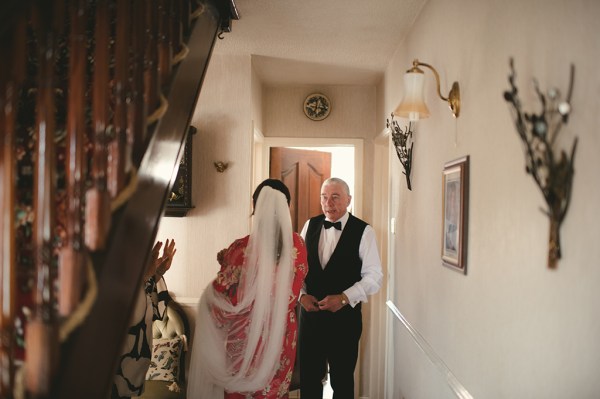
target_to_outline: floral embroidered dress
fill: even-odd
[[[307,257],[304,242],[298,234],[294,233],[294,279],[289,297],[287,326],[278,369],[270,383],[263,389],[254,393],[245,393],[245,394],[225,392],[224,399],[287,399],[296,353],[297,335],[298,327],[297,323],[296,306],[301,288],[307,273]],[[233,305],[237,304],[237,290],[244,263],[245,252],[248,244],[249,235],[233,242],[228,248],[220,251],[217,257],[221,269],[213,283],[213,288],[218,292],[226,296]],[[231,338],[231,343],[245,338],[243,330],[236,336]]]

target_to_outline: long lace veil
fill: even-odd
[[[293,233],[287,200],[284,194],[265,185],[261,190],[255,207],[252,230],[246,251],[246,256],[240,277],[238,291],[238,302],[235,307],[224,295],[214,291],[212,283],[206,288],[199,302],[188,386],[188,398],[223,399],[224,390],[231,392],[253,392],[263,389],[272,379],[278,367],[286,329],[288,303],[293,281]]]

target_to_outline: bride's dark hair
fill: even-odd
[[[253,211],[256,206],[257,201],[260,193],[263,187],[268,186],[283,193],[286,197],[288,206],[290,205],[291,196],[288,187],[281,181],[277,179],[266,179],[258,185],[254,192],[252,197],[253,199]],[[253,213],[254,215],[254,210]]]
[[[254,215],[254,211],[260,193],[262,189],[266,186],[270,187],[275,190],[279,191],[285,195],[287,202],[289,208],[291,196],[288,187],[281,181],[277,179],[266,179],[257,186],[253,195],[253,211],[252,215]],[[282,238],[283,237],[279,236],[277,248],[276,247],[277,253],[276,257],[278,262],[281,253],[282,245]],[[281,234],[281,232],[278,233]]]

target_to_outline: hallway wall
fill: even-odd
[[[193,118],[192,123],[198,130],[193,140],[193,176],[192,203],[196,206],[183,218],[162,217],[157,239],[175,238],[177,250],[171,270],[165,276],[169,289],[181,302],[195,308],[195,304],[206,286],[216,275],[219,269],[215,254],[237,238],[249,233],[251,206],[252,148],[253,134],[251,101],[254,94],[251,88],[252,79],[249,55],[223,55],[216,53],[211,59]],[[224,173],[218,173],[213,165],[215,161],[229,162],[229,168]]]
[[[372,139],[375,135],[375,86],[338,86],[310,85],[279,87],[263,87],[258,76],[253,72],[250,54],[230,55],[219,54],[217,47],[210,63],[192,122],[199,132],[194,136],[193,181],[193,203],[196,207],[184,218],[162,218],[157,239],[164,240],[172,236],[176,239],[178,249],[172,269],[166,277],[171,291],[183,301],[194,302],[217,273],[216,253],[235,239],[249,233],[251,206],[253,161],[252,156],[254,128],[267,137],[347,138],[364,140],[364,176],[370,176],[373,160],[373,146]],[[303,114],[302,105],[306,96],[314,92],[322,92],[328,95],[333,104],[331,115],[323,121],[311,121]],[[363,216],[368,220],[372,214],[371,184],[363,184]],[[230,165],[224,173],[217,173],[212,161],[227,161]],[[232,222],[223,224],[224,219]]]
[[[376,135],[376,87],[367,85],[328,85],[264,86],[252,67],[250,54],[230,55],[220,54],[217,46],[210,64],[192,123],[199,130],[194,138],[193,203],[196,207],[184,218],[162,218],[157,240],[176,239],[177,249],[172,268],[165,277],[170,291],[188,312],[193,327],[197,300],[219,270],[215,254],[235,239],[250,233],[250,200],[253,189],[252,174],[254,161],[252,157],[254,130],[267,137],[346,138],[363,140],[363,166],[362,217],[369,222],[373,216],[372,192],[375,179],[371,179],[373,167],[373,139]],[[311,121],[303,114],[302,105],[307,95],[316,92],[326,93],[333,105],[330,116],[322,121]],[[374,357],[367,337],[362,347],[360,368],[364,373],[360,389],[369,390],[370,361]],[[364,308],[364,333],[366,337],[371,334],[369,305]],[[217,173],[211,163],[217,160],[231,162],[225,173]],[[384,294],[380,301],[380,309],[383,305]]]
[[[372,220],[372,202],[373,181],[367,177],[372,175],[373,165],[373,139],[376,135],[376,86],[362,85],[299,85],[295,86],[267,86],[263,88],[263,107],[264,133],[265,137],[335,138],[364,139],[363,177],[365,181],[363,185],[362,200],[363,217],[368,221]],[[305,99],[308,95],[316,92],[323,93],[330,99],[332,106],[330,115],[322,121],[312,121],[304,115],[302,107]]]
[[[413,190],[408,192],[398,159],[393,155],[391,188],[392,216],[397,219],[393,246],[395,257],[389,264],[388,296],[475,398],[596,398],[600,396],[600,343],[600,314],[595,307],[600,301],[600,246],[597,241],[600,236],[600,186],[598,182],[600,139],[600,24],[600,1],[525,1],[429,0],[413,27],[410,37],[400,45],[383,78],[384,102],[377,124],[381,124],[401,99],[402,77],[415,57],[434,66],[440,73],[444,96],[455,79],[461,84],[462,112],[455,121],[445,103],[436,98],[433,74],[426,69],[426,95],[432,116],[419,122],[415,132],[415,154],[413,166]],[[537,78],[543,90],[557,86],[564,94],[568,87],[569,63],[574,63],[576,68],[571,117],[560,137],[569,148],[575,136],[579,137],[571,206],[561,229],[563,257],[555,271],[547,269],[548,221],[540,209],[546,205],[532,178],[525,173],[523,150],[502,92],[508,88],[509,57],[514,57],[518,85],[525,110],[540,110],[530,79]],[[470,195],[467,276],[441,266],[441,175],[445,162],[470,154]],[[391,366],[387,379],[387,398],[453,398],[444,378],[427,359],[397,320],[390,318]]]

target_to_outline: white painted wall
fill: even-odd
[[[262,105],[263,85],[255,70],[253,68],[251,71],[251,90],[252,118],[254,122],[254,128],[261,132],[262,132],[263,128],[263,112]]]
[[[369,222],[372,216],[372,180],[368,178],[373,172],[373,154],[374,148],[373,139],[377,136],[376,123],[376,86],[360,85],[301,85],[299,86],[287,86],[265,87],[263,92],[264,110],[263,118],[264,128],[263,134],[267,137],[335,138],[364,139],[364,145],[363,174],[366,178],[362,193],[362,206],[364,218]],[[322,121],[312,121],[303,114],[303,104],[306,97],[310,94],[316,92],[323,93],[330,99],[332,106],[330,115]]]
[[[399,162],[394,156],[390,197],[392,215],[397,221],[389,270],[388,295],[475,398],[596,398],[600,396],[600,342],[600,314],[596,308],[600,300],[600,212],[599,156],[600,99],[600,1],[524,1],[430,0],[417,20],[408,39],[401,44],[390,63],[382,85],[385,92],[378,122],[385,119],[400,100],[402,75],[415,57],[438,68],[445,94],[454,80],[461,82],[462,114],[455,122],[445,103],[436,98],[433,74],[426,70],[426,93],[432,117],[420,122],[416,130],[412,193],[407,190]],[[519,87],[526,108],[537,112],[540,108],[532,92],[531,78],[536,77],[543,89],[555,86],[564,91],[568,88],[569,63],[575,63],[576,71],[572,118],[561,134],[567,143],[579,136],[571,207],[561,229],[563,257],[556,271],[547,269],[548,219],[538,210],[545,205],[537,187],[525,170],[521,144],[502,93],[508,88],[509,59],[514,56]],[[467,154],[471,156],[468,270],[466,277],[441,265],[441,174],[444,163]],[[444,380],[397,321],[391,320],[391,359],[387,383],[387,398],[453,398]]]
[[[248,234],[251,208],[252,141],[253,143],[251,76],[250,55],[235,56],[214,54],[211,60],[192,122],[199,129],[193,140],[193,203],[196,207],[184,218],[162,218],[157,239],[164,240],[171,237],[175,239],[177,251],[172,267],[165,277],[170,291],[183,303],[193,306],[208,283],[214,279],[219,268],[216,259],[216,253],[230,244],[235,239]],[[218,173],[213,165],[214,161],[229,162],[229,168],[223,173]]]

